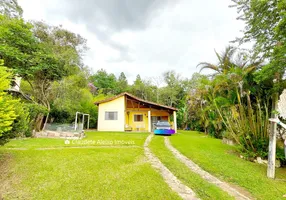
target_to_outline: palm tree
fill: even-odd
[[[221,54],[216,53],[218,59],[218,63],[217,65],[205,62],[199,63],[201,70],[206,69],[211,69],[216,72],[210,80],[209,94],[204,96],[209,105],[215,107],[216,113],[221,117],[213,119],[221,119],[226,129],[226,130],[235,141],[242,146],[244,150],[256,153],[260,146],[264,144],[262,141],[266,141],[268,138],[267,134],[268,120],[268,113],[267,106],[263,109],[260,105],[261,98],[253,93],[250,92],[252,86],[247,84],[252,84],[250,80],[254,79],[249,76],[260,67],[262,63],[261,61],[253,61],[247,57],[246,53],[237,52],[237,49],[233,47],[227,47],[225,51]],[[205,121],[209,121],[213,118],[206,115]]]
[[[208,115],[204,115],[203,121],[214,122],[214,123],[222,122],[229,130],[228,124],[225,120],[229,112],[229,107],[232,105],[238,105],[242,106],[243,102],[241,100],[245,90],[247,93],[249,88],[243,88],[249,74],[253,72],[260,66],[261,62],[253,62],[248,59],[247,55],[243,52],[238,52],[237,48],[229,46],[220,54],[215,51],[218,60],[218,64],[214,64],[206,62],[202,62],[197,65],[201,67],[200,71],[207,69],[212,69],[215,73],[207,84],[208,86],[208,92],[202,97],[208,102],[208,106],[212,107],[213,113],[209,112],[210,108],[206,108]],[[216,130],[219,131],[219,127],[214,126]]]
[[[202,62],[197,65],[197,67],[201,66],[200,72],[204,69],[211,69],[217,72],[215,73],[217,74],[228,74],[232,69],[239,68],[241,69],[247,74],[254,71],[255,70],[260,66],[262,62],[260,61],[252,62],[247,59],[246,60],[247,56],[244,52],[238,52],[237,54],[237,48],[231,46],[227,46],[225,50],[220,54],[219,53],[215,51],[218,60],[218,64],[214,64],[206,62]]]

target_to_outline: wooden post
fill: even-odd
[[[177,120],[176,111],[173,111],[173,120],[175,133],[177,133]]]
[[[76,112],[75,123],[75,132],[77,128],[77,116],[78,112]]]
[[[83,127],[83,131],[84,129],[84,118],[85,114],[83,114],[82,121]]]
[[[148,114],[148,132],[152,132],[151,127],[151,112],[149,109]]]
[[[273,123],[273,121],[270,126],[269,143],[268,160],[267,177],[270,178],[275,178],[275,170],[276,152],[276,145],[277,127],[277,123]],[[272,100],[272,111],[276,111],[277,111],[278,107],[278,94],[276,91],[273,95]],[[272,112],[271,117],[272,118],[276,118],[278,117],[276,113],[274,112]]]
[[[87,125],[87,129],[89,129],[90,116],[88,113],[88,120]]]

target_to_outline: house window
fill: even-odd
[[[143,115],[142,114],[140,115],[134,115],[134,122],[143,122]]]
[[[117,120],[118,118],[118,112],[105,112],[105,120]]]

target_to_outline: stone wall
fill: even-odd
[[[35,135],[36,138],[55,138],[72,139],[82,139],[84,137],[84,133],[83,131],[79,133],[80,132],[72,132],[60,131],[56,131],[44,130],[46,131],[37,132]]]

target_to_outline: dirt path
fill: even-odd
[[[183,155],[176,149],[172,146],[169,140],[169,138],[165,137],[164,138],[166,147],[172,152],[174,156],[187,166],[189,169],[198,174],[204,179],[210,183],[214,184],[226,192],[231,196],[238,200],[248,200],[253,199],[247,191],[243,191],[243,189],[239,188],[236,186],[232,186],[229,184],[220,180],[214,176],[200,168],[199,166],[185,156]]]
[[[151,140],[152,140],[153,134],[150,134],[147,138],[144,144],[144,151],[147,158],[154,168],[158,170],[164,179],[165,181],[173,191],[175,191],[181,197],[186,200],[194,200],[198,199],[193,191],[188,187],[180,182],[177,177],[172,174],[169,169],[164,166],[161,162],[151,151],[148,146]]]

